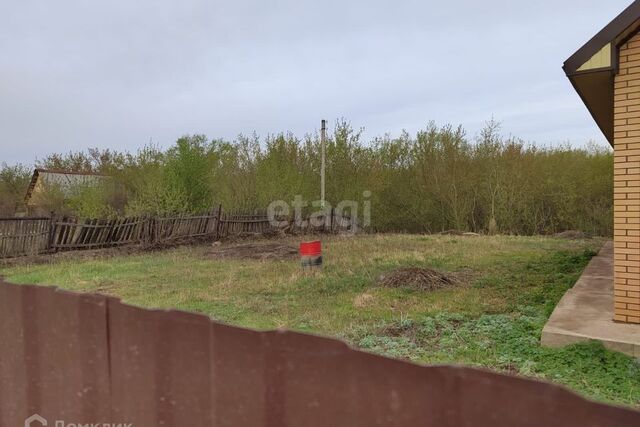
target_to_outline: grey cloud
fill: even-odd
[[[605,141],[560,69],[561,62],[625,7],[629,1],[461,1],[237,1],[231,2],[205,1],[6,1],[0,7],[0,161],[29,163],[47,153],[95,146],[134,150],[152,139],[166,147],[185,132],[228,138],[255,130],[260,135],[289,130],[299,135],[316,130],[320,118],[346,117],[357,127],[365,127],[367,137],[407,130],[414,133],[430,120],[464,125],[472,135],[492,116],[503,122],[504,131],[538,143]]]

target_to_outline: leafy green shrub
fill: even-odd
[[[396,138],[384,136],[365,143],[360,130],[354,130],[347,121],[339,120],[326,142],[327,202],[333,206],[344,200],[371,203],[371,231],[438,232],[453,229],[494,234],[546,234],[575,229],[598,235],[612,235],[613,160],[610,148],[591,145],[579,149],[568,146],[542,147],[525,143],[517,138],[501,136],[499,124],[492,122],[475,138],[469,138],[461,127],[439,126],[432,122],[414,136],[404,132]],[[302,140],[290,134],[278,134],[261,140],[255,135],[248,137],[240,136],[235,141],[209,140],[203,135],[184,136],[165,152],[151,145],[134,154],[92,149],[84,153],[53,154],[40,162],[39,166],[83,172],[101,172],[112,176],[119,188],[109,202],[117,213],[158,214],[201,212],[221,202],[226,210],[265,210],[274,199],[292,202],[297,194],[310,203],[320,197],[320,143],[318,135],[307,135]],[[0,177],[0,190],[11,183],[11,178]]]
[[[22,165],[9,166],[5,163],[0,164],[0,217],[9,217],[14,215],[17,210],[24,210],[23,202],[31,175],[31,171]]]
[[[110,181],[93,185],[86,184],[77,186],[72,189],[72,194],[64,199],[64,204],[67,209],[75,215],[86,218],[109,218],[117,216],[117,212],[112,203],[111,195],[115,190],[114,183]]]

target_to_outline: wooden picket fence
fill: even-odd
[[[333,210],[328,216],[297,222],[284,217],[290,225],[284,228],[274,227],[266,213],[257,213],[225,212],[219,207],[201,215],[162,217],[135,217],[112,219],[50,218],[0,218],[0,258],[37,255],[66,250],[85,250],[135,244],[154,245],[173,242],[181,239],[206,238],[215,240],[232,236],[265,234],[277,230],[296,234],[313,233],[331,233],[353,230],[357,226],[354,219],[336,214]]]
[[[55,250],[74,249],[88,249],[142,242],[149,226],[146,218],[136,217],[110,220],[92,219],[76,219],[64,218],[59,221],[54,221],[51,236],[50,247]]]
[[[0,218],[0,258],[33,255],[44,253],[50,250],[50,235],[53,224],[52,218]]]

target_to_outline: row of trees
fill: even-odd
[[[414,136],[405,133],[395,138],[387,136],[365,143],[360,132],[341,120],[327,143],[327,201],[334,205],[343,200],[371,201],[371,228],[380,231],[434,232],[450,229],[521,234],[550,233],[568,229],[578,229],[601,235],[611,235],[612,213],[612,154],[608,148],[592,146],[582,149],[565,146],[544,148],[500,136],[498,123],[490,122],[477,138],[469,139],[461,127],[429,125]],[[309,202],[319,198],[320,144],[317,134],[300,139],[289,133],[261,139],[256,136],[238,138],[234,141],[210,140],[203,135],[185,136],[166,151],[150,146],[134,153],[93,150],[63,155],[54,154],[38,162],[39,167],[85,172],[100,172],[113,177],[97,187],[78,188],[70,197],[51,190],[40,202],[43,208],[83,216],[98,217],[118,215],[165,214],[200,212],[217,203],[234,210],[264,210],[274,200],[293,201],[297,194]],[[25,167],[4,165],[0,174],[1,207],[5,216],[24,195],[30,172]]]

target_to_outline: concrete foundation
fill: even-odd
[[[558,347],[590,340],[600,340],[607,348],[640,358],[640,325],[613,322],[613,242],[607,242],[597,256],[593,258],[575,285],[562,298],[549,319],[543,330],[541,340],[543,346]]]

